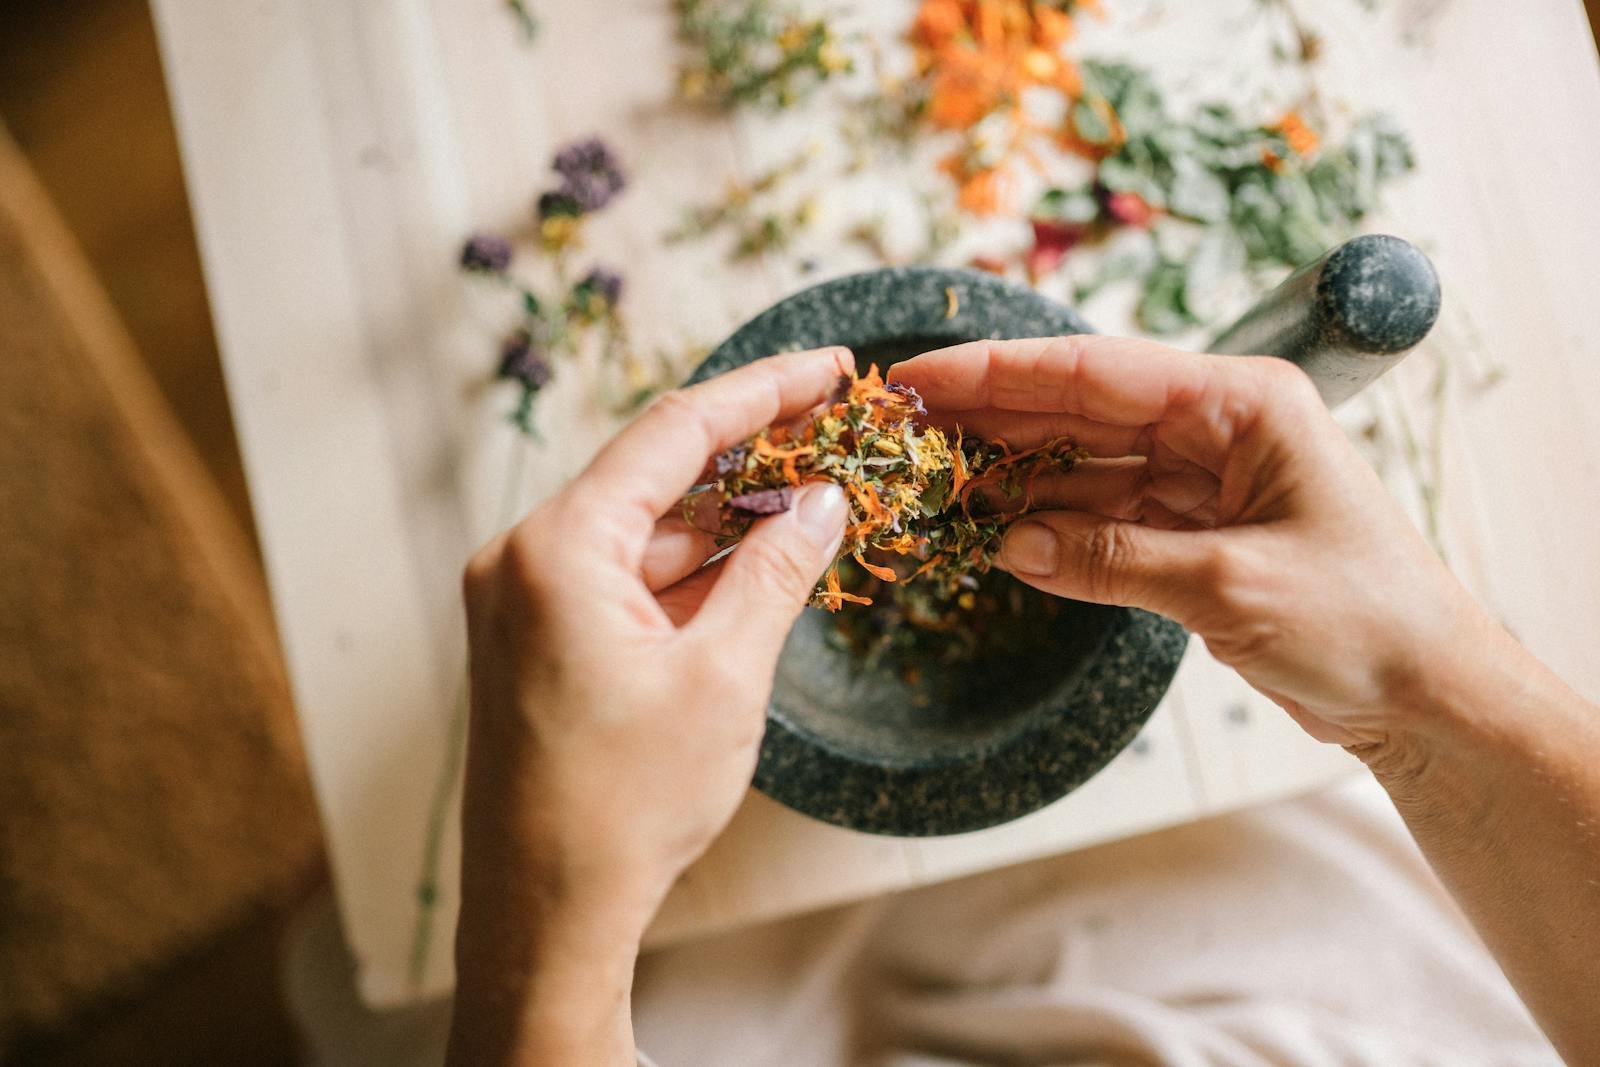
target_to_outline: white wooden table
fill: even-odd
[[[154,0],[221,348],[343,913],[366,998],[385,1005],[447,990],[456,839],[446,836],[439,931],[420,982],[408,973],[424,825],[463,665],[456,576],[467,551],[493,529],[511,438],[503,420],[507,397],[480,386],[511,311],[453,268],[464,233],[521,224],[555,147],[580,134],[602,132],[628,160],[633,186],[595,225],[593,250],[627,266],[629,327],[645,346],[711,341],[802,281],[786,256],[730,268],[715,244],[664,247],[660,237],[682,208],[792,146],[795,122],[703,119],[671,105],[674,33],[668,0],[533,0],[545,24],[538,44],[524,46],[499,0],[260,0],[250,5]],[[1600,450],[1600,310],[1592,264],[1600,246],[1600,77],[1579,0],[1545,0],[1513,10],[1489,0],[1391,0],[1375,24],[1350,0],[1307,1],[1304,14],[1329,31],[1328,85],[1394,112],[1419,149],[1421,173],[1389,197],[1388,225],[1435,256],[1448,308],[1433,349],[1451,357],[1444,435],[1444,541],[1457,570],[1518,635],[1591,697],[1600,689]],[[1305,790],[1352,772],[1348,756],[1314,744],[1195,645],[1172,691],[1134,748],[1067,800],[1008,826],[947,840],[909,841],[854,834],[805,819],[757,795],[671,897],[651,936],[658,942],[1047,854]],[[1084,52],[1131,52],[1184,83],[1198,70],[1230,78],[1225,58],[1241,52],[1217,6],[1107,0],[1113,19],[1087,30]],[[527,504],[569,474],[611,427],[585,400],[583,376],[567,373],[545,400],[549,438],[513,497]],[[1384,425],[1428,417],[1421,402],[1437,364],[1425,353],[1401,369],[1368,410]],[[909,17],[909,3],[867,3],[887,34]],[[839,251],[817,277],[868,265]],[[1490,361],[1508,372],[1492,389],[1481,382]],[[1104,328],[1120,328],[1115,312],[1092,312]]]

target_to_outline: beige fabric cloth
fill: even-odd
[[[660,1067],[952,1067],[956,1065],[1274,1067],[1515,1067],[1559,1064],[1494,964],[1431,874],[1380,790],[1365,777],[1325,793],[655,953],[641,961],[634,998],[637,1040]],[[313,924],[290,961],[291,997],[319,1064],[438,1064],[449,1019],[446,1005],[376,1016],[356,1006],[348,963],[329,962],[340,950],[330,908]]]
[[[1365,776],[1337,790],[659,953],[642,962],[635,993],[638,1041],[662,1067],[750,1067],[852,1064],[911,1067],[959,1064],[1054,1065],[1383,1065],[1515,1065],[1560,1063],[1427,866],[1381,791]]]

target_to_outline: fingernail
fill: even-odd
[[[796,515],[807,537],[820,548],[830,546],[839,538],[848,511],[843,491],[835,484],[829,483],[811,487],[801,494],[796,506]]]
[[[1058,541],[1053,531],[1040,523],[1026,522],[1014,526],[1005,536],[1002,544],[999,561],[1005,569],[1017,574],[1046,575],[1054,573],[1058,556]]]

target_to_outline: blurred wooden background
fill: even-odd
[[[7,127],[92,264],[169,405],[195,445],[254,549],[254,528],[218,360],[152,23],[144,0],[11,0],[0,8],[0,123]],[[34,1065],[187,1064],[279,1065],[299,1062],[299,1052],[278,989],[278,955],[288,908],[247,914],[178,958],[155,961],[141,983],[82,1006],[74,1019],[54,1032],[24,1033],[10,1049],[0,1047],[0,1062]]]
[[[246,529],[254,531],[220,370],[153,28],[144,0],[8,0],[0,17],[0,114],[87,254],[160,385]]]
[[[154,34],[145,0],[10,0],[0,16],[0,118],[8,126],[90,259],[170,404],[189,433],[244,529],[254,529],[219,366]],[[59,1033],[34,1035],[13,1055],[29,1064],[230,1063],[292,1063],[298,1054],[279,1000],[276,955],[284,915],[268,913],[216,934],[211,946],[163,967],[144,987],[87,1009],[74,1026]],[[1600,30],[1600,0],[1586,0],[1592,28]]]

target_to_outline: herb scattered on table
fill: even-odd
[[[797,6],[775,0],[675,0],[679,37],[686,50],[677,85],[682,98],[724,108],[747,104],[778,110],[793,105],[819,84],[853,68],[827,18],[805,16]]]
[[[505,0],[507,9],[517,24],[522,34],[525,43],[531,43],[537,39],[540,27],[540,23],[528,0]]]
[[[809,146],[788,159],[768,169],[749,182],[732,181],[718,200],[689,209],[679,226],[665,236],[669,243],[704,237],[723,230],[731,231],[734,239],[730,254],[736,260],[787,247],[810,225],[815,215],[815,197],[806,194],[786,204],[782,199],[792,180],[805,170],[816,154],[814,146]]]
[[[1070,438],[1059,438],[1034,448],[1014,450],[1004,442],[965,437],[957,427],[952,436],[925,422],[923,402],[912,388],[883,380],[875,366],[864,376],[841,376],[835,400],[796,426],[771,427],[714,458],[711,482],[684,499],[684,513],[692,522],[707,500],[716,505],[719,544],[734,545],[758,517],[787,509],[794,488],[823,479],[843,487],[851,510],[839,556],[821,580],[811,602],[834,612],[847,603],[871,605],[873,597],[848,590],[841,583],[838,561],[848,559],[890,592],[910,621],[935,627],[953,628],[961,611],[974,607],[975,575],[990,570],[1005,527],[1031,508],[1033,483],[1042,473],[1069,471],[1085,455]]]
[[[537,436],[534,417],[535,400],[553,379],[555,359],[574,356],[586,332],[599,330],[602,352],[613,355],[623,348],[624,332],[618,309],[623,290],[623,277],[603,265],[594,265],[576,281],[571,281],[570,258],[580,244],[584,220],[608,206],[627,184],[625,175],[613,151],[597,137],[568,144],[557,152],[550,168],[560,177],[557,185],[536,197],[534,212],[540,257],[551,283],[538,288],[512,276],[516,247],[504,235],[476,233],[465,242],[459,257],[464,271],[493,278],[517,294],[522,321],[502,342],[495,378],[517,384],[521,391],[511,419],[526,435]]]
[[[1083,301],[1100,285],[1130,272],[1141,276],[1142,293],[1136,314],[1142,329],[1164,335],[1201,321],[1205,295],[1194,292],[1198,274],[1302,266],[1349,234],[1375,208],[1381,188],[1415,166],[1407,140],[1382,116],[1359,120],[1342,144],[1329,149],[1295,110],[1264,124],[1243,120],[1229,104],[1207,103],[1186,120],[1172,118],[1149,72],[1129,65],[1088,61],[1083,64],[1083,95],[1068,117],[1069,131],[1078,152],[1096,161],[1093,177],[1082,186],[1050,188],[1037,200],[1030,216],[1034,239],[1026,260],[1030,276],[1039,278],[1055,270],[1072,248],[1128,229],[1149,231],[1152,253],[1142,265],[1108,264],[1110,273],[1077,286],[1076,298]]]
[[[1099,0],[922,0],[907,36],[915,53],[916,75],[908,81],[886,87],[887,94],[903,108],[902,128],[909,131],[925,126],[961,134],[956,147],[941,163],[941,169],[956,182],[960,207],[974,214],[994,214],[1008,205],[1007,193],[1019,161],[1037,166],[1036,147],[1060,137],[1025,106],[1025,95],[1055,96],[1065,108],[1079,98],[1083,83],[1078,67],[1063,51],[1075,32],[1074,17],[1084,12],[1100,14]]]

